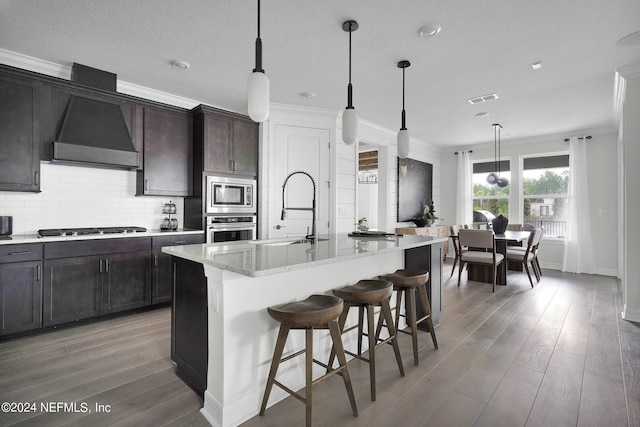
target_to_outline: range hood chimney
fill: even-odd
[[[99,167],[134,169],[138,167],[138,154],[134,147],[129,129],[125,121],[120,105],[106,101],[74,95],[70,98],[61,128],[57,138],[53,143],[53,162],[87,164]],[[72,69],[71,80],[75,82],[105,90],[116,92],[116,75],[79,64],[74,63]]]

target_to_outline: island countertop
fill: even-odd
[[[258,277],[373,255],[391,251],[403,250],[446,241],[445,237],[418,236],[413,235],[382,237],[351,237],[346,234],[322,235],[314,245],[308,242],[297,243],[301,238],[296,238],[203,244],[163,247],[161,252],[206,265],[252,277]]]

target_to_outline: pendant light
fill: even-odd
[[[348,104],[342,116],[342,139],[345,144],[352,145],[358,141],[358,122],[357,115],[353,106],[352,94],[351,71],[351,33],[357,30],[359,26],[357,22],[353,20],[347,20],[342,25],[342,29],[349,33],[349,81],[347,91]]]
[[[501,132],[502,126],[496,123],[492,125],[494,128],[494,171],[487,176],[487,182],[490,184],[496,184],[500,187],[503,188],[510,184],[508,178],[500,176],[501,172],[500,166],[501,150]]]
[[[499,124],[493,124],[494,132],[494,172],[489,173],[487,177],[487,182],[492,185],[496,184],[498,180],[499,176],[496,172],[498,168],[497,163],[498,165],[497,158],[497,140],[498,128],[501,127]]]
[[[410,136],[406,126],[405,97],[405,69],[411,65],[408,60],[403,60],[398,62],[397,66],[402,69],[402,106],[401,127],[397,135],[397,153],[398,157],[404,159],[409,155],[410,149]]]
[[[262,68],[262,41],[260,37],[260,0],[258,0],[257,29],[257,36],[255,44],[255,67],[248,80],[247,90],[248,94],[248,113],[251,119],[256,122],[262,122],[268,119],[269,111],[269,80]]]
[[[505,187],[510,184],[509,183],[509,179],[505,177],[501,177],[501,168],[500,164],[501,154],[501,132],[502,126],[498,125],[498,178],[497,183],[498,187],[504,188]]]

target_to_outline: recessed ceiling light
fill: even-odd
[[[300,96],[306,99],[312,99],[316,97],[316,94],[312,92],[304,92],[300,94]]]
[[[483,118],[489,116],[490,113],[486,112],[479,112],[481,113],[477,113],[476,116],[478,118]]]
[[[542,61],[539,61],[531,64],[532,69],[537,70],[542,68]]]
[[[437,35],[441,30],[441,26],[437,24],[427,24],[418,29],[418,33],[420,36],[425,37],[431,37]]]
[[[490,94],[473,98],[469,99],[468,98],[468,102],[472,104],[476,104],[492,100],[499,99],[498,95],[494,93],[495,94]]]
[[[636,31],[638,32],[631,33],[617,41],[616,46],[621,47],[631,46],[635,45],[640,44],[640,31]]]
[[[171,64],[174,68],[182,70],[185,70],[190,68],[190,64],[188,62],[179,60],[175,60],[171,61]]]

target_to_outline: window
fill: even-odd
[[[531,224],[536,227],[544,227],[544,237],[564,237],[566,232],[568,208],[569,154],[559,155],[536,157],[528,157],[523,159],[522,183],[523,193],[523,218],[525,224]]]
[[[509,203],[510,185],[503,187],[489,184],[486,179],[489,173],[496,171],[496,164],[493,161],[489,162],[478,162],[473,164],[473,211],[488,211],[496,217],[501,214],[508,218],[509,216]],[[500,176],[507,178],[511,183],[510,164],[509,160],[503,160],[499,162]]]

